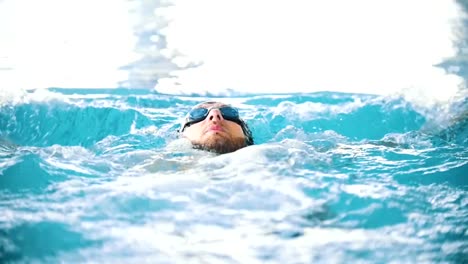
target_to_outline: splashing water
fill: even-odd
[[[186,111],[207,97],[172,96],[141,90],[111,89],[107,90],[54,89],[25,93],[19,98],[3,104],[0,110],[1,145],[0,257],[6,262],[93,262],[232,263],[384,262],[462,262],[466,255],[467,173],[468,164],[466,114],[443,129],[426,129],[427,117],[401,98],[327,92],[306,94],[241,96],[215,98],[238,106],[253,132],[256,144],[230,154],[216,155],[179,144],[175,130]]]

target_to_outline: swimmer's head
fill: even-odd
[[[196,105],[187,115],[179,130],[182,135],[190,140],[195,148],[211,151],[222,154],[235,151],[239,149],[254,144],[251,131],[245,122],[240,117],[237,109],[229,105],[219,102],[209,101]]]

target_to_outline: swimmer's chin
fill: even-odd
[[[204,150],[220,154],[230,153],[247,146],[246,142],[244,138],[237,138],[229,140],[227,140],[223,137],[221,137],[217,139],[215,138],[211,138],[208,140],[201,142],[192,142],[193,146],[193,148],[198,149]]]
[[[221,130],[209,130],[205,131],[200,140],[200,143],[205,144],[210,142],[221,141],[224,143],[229,144],[232,139],[229,134]]]

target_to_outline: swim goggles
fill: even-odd
[[[240,119],[238,110],[236,108],[229,106],[216,107],[218,106],[214,107],[204,108],[201,107],[192,109],[188,114],[186,117],[185,123],[184,123],[179,131],[182,132],[185,128],[186,127],[199,122],[203,121],[208,116],[209,112],[213,109],[218,109],[223,117],[224,119],[235,122],[241,125],[242,127],[242,123]]]

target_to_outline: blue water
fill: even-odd
[[[275,94],[209,98],[230,103],[238,107],[253,131],[256,144],[230,154],[218,155],[193,149],[181,143],[175,131],[187,110],[208,97],[166,95],[146,90],[111,89],[107,90],[50,89],[40,97],[32,91],[14,100],[5,100],[0,107],[0,256],[2,263],[339,263],[462,263],[467,261],[468,188],[468,152],[466,102],[452,105],[454,117],[445,123],[437,120],[438,109],[421,109],[400,98],[327,92],[304,94]]]

